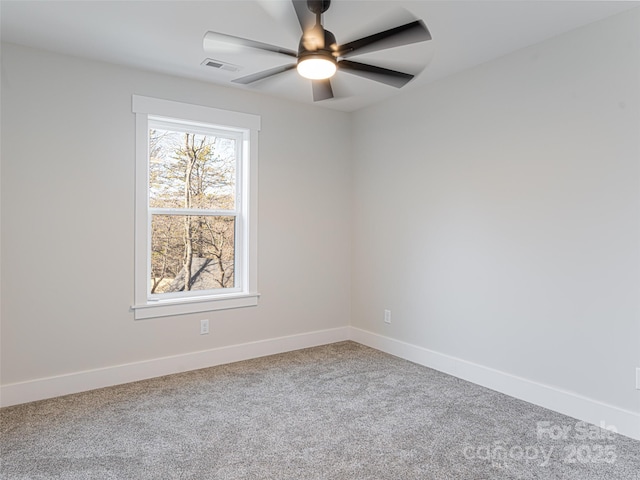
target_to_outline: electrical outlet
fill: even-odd
[[[636,368],[636,389],[640,390],[640,367],[638,368]]]
[[[209,320],[207,319],[204,319],[200,320],[200,334],[203,335],[208,334],[209,332]]]
[[[385,309],[384,312],[384,322],[388,324],[392,323],[391,322],[391,311],[387,309]]]

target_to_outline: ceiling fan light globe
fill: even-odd
[[[336,71],[336,63],[324,58],[307,58],[300,61],[297,65],[297,70],[300,75],[311,80],[318,80],[327,79],[333,76]]]

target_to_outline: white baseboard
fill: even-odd
[[[275,338],[138,362],[44,378],[0,386],[0,406],[4,407],[141,380],[229,363],[347,340],[352,340],[359,343],[514,397],[595,425],[614,426],[619,433],[640,440],[640,414],[613,406],[566,391],[414,345],[353,327],[342,327],[331,329]]]
[[[24,403],[126,383],[229,363],[316,346],[349,340],[349,326],[275,338],[167,357],[50,377],[0,386],[0,406],[4,407]]]
[[[444,354],[357,328],[351,327],[350,339],[354,341],[416,363],[451,375],[508,395],[594,425],[615,427],[618,433],[636,439],[640,440],[640,414],[610,405],[570,392],[546,385]]]

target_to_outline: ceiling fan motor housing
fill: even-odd
[[[319,48],[313,49],[308,49],[308,38],[307,40],[304,34],[300,41],[298,51],[298,63],[306,59],[313,58],[321,58],[329,60],[334,63],[337,63],[334,54],[337,44],[335,37],[333,33],[320,27],[319,28],[323,31],[324,39],[323,46]]]
[[[336,56],[334,54],[337,49],[337,46],[334,35],[330,32],[325,30],[320,26],[316,24],[315,31],[308,35],[303,35],[299,46],[296,66],[299,74],[304,77],[314,80],[326,80],[335,74],[338,65]]]

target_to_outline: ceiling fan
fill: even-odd
[[[398,88],[402,87],[412,79],[414,75],[377,66],[352,61],[347,58],[357,55],[430,40],[431,36],[423,21],[418,20],[387,30],[376,33],[342,45],[338,44],[333,33],[325,29],[322,24],[322,14],[330,8],[331,0],[291,0],[303,34],[296,51],[248,39],[216,32],[207,32],[204,37],[203,44],[205,51],[214,50],[220,42],[228,44],[273,52],[295,58],[294,62],[232,80],[232,82],[246,85],[296,68],[300,75],[311,80],[314,102],[334,98],[330,78],[338,71],[342,71]]]

